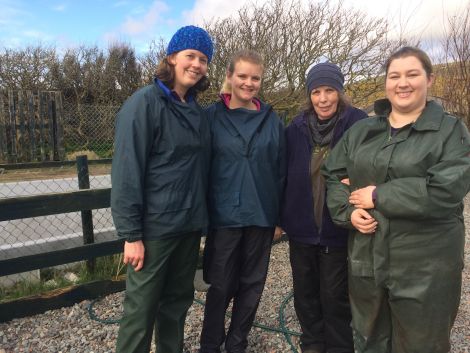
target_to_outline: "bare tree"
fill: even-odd
[[[23,49],[12,49],[4,48],[0,55],[0,88],[31,90],[40,89],[52,89],[57,83],[57,70],[59,61],[56,53],[55,48],[38,45],[37,47],[29,46]]]
[[[62,60],[61,70],[62,72],[62,81],[61,88],[67,100],[71,100],[77,103],[93,103],[98,100],[101,94],[100,89],[100,83],[103,79],[106,61],[106,57],[101,48],[100,50],[97,46],[91,47],[80,46],[80,47],[67,50]]]
[[[470,4],[458,15],[448,18],[448,23],[449,27],[442,44],[445,52],[445,62],[442,73],[442,93],[444,100],[447,104],[446,109],[463,118],[467,125],[470,126]]]
[[[121,43],[115,43],[108,48],[108,52],[103,73],[103,78],[99,86],[100,95],[98,99],[99,103],[108,103],[120,104],[136,90],[141,84],[141,70],[137,62],[134,50],[129,44]]]
[[[150,83],[153,81],[158,63],[165,57],[166,53],[166,48],[167,44],[161,36],[158,41],[154,40],[150,43],[148,52],[140,57],[139,58],[139,62],[141,67],[142,75],[142,79],[144,83]]]
[[[305,96],[304,87],[306,71],[311,64],[323,60],[328,60],[339,65],[345,74],[349,87],[357,87],[348,91],[355,103],[365,103],[368,96],[382,89],[379,73],[386,56],[398,45],[397,41],[392,41],[387,38],[388,26],[386,19],[369,18],[362,12],[345,8],[341,1],[335,5],[329,1],[319,3],[311,1],[306,5],[296,0],[276,0],[263,5],[251,4],[240,9],[236,15],[228,18],[209,21],[204,25],[215,39],[216,49],[210,72],[212,79],[216,83],[208,94],[215,96],[225,75],[226,66],[231,54],[238,49],[246,48],[258,51],[265,58],[265,69],[262,96],[279,110],[297,111]],[[361,82],[368,82],[368,85],[356,85]]]

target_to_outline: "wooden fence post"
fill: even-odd
[[[8,162],[7,161],[8,152],[7,141],[7,133],[5,113],[3,96],[3,92],[0,92],[0,159],[4,163]]]
[[[27,113],[27,121],[29,138],[30,152],[30,157],[28,161],[33,162],[37,161],[36,140],[35,129],[36,126],[35,121],[34,100],[34,96],[31,90],[26,91]]]
[[[38,92],[39,106],[39,119],[40,129],[39,138],[40,150],[41,160],[43,163],[46,159],[46,155],[45,142],[46,138],[44,130],[45,130],[45,115],[46,109],[45,104],[44,93],[42,92]]]
[[[17,108],[18,114],[19,129],[18,144],[18,156],[21,162],[25,162],[28,161],[27,155],[28,153],[26,146],[26,138],[25,115],[25,102],[24,98],[23,91],[18,91],[18,110]]]
[[[86,155],[76,156],[79,189],[90,189],[89,173],[88,164],[88,160]],[[93,225],[92,210],[82,210],[81,213],[83,236],[83,240],[84,244],[89,244],[94,243],[94,234]],[[95,259],[87,260],[87,268],[89,272],[93,272],[95,268]]]
[[[54,109],[53,102],[51,98],[51,93],[47,92],[48,101],[47,103],[48,133],[48,137],[49,141],[48,146],[49,156],[49,160],[55,160],[54,151],[55,153],[56,147],[56,143],[54,133],[54,115],[53,113]]]
[[[14,93],[13,89],[8,91],[9,105],[9,116],[10,134],[11,152],[9,160],[9,162],[17,163],[18,162],[17,157],[16,133],[16,110],[14,97]]]
[[[60,91],[55,93],[55,100],[56,128],[56,134],[58,151],[58,159],[61,161],[65,160],[65,156],[64,135],[64,129],[63,106],[62,95]]]

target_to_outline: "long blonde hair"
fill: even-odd
[[[230,83],[227,79],[227,77],[233,75],[235,68],[236,63],[240,61],[245,61],[250,63],[255,64],[260,66],[262,71],[264,71],[264,61],[262,57],[256,51],[248,49],[244,49],[238,51],[233,54],[227,66],[226,72],[226,76],[220,91],[221,94],[232,93],[232,88]]]

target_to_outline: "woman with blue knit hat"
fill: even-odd
[[[193,26],[186,26],[178,30],[170,40],[166,56],[157,67],[154,83],[135,92],[124,104],[116,117],[115,146],[112,169],[111,209],[117,233],[125,240],[123,262],[128,265],[123,318],[120,325],[117,343],[117,353],[147,353],[150,349],[152,334],[155,329],[157,353],[179,353],[183,352],[184,324],[187,311],[192,303],[194,293],[193,282],[198,256],[201,231],[207,227],[206,190],[210,148],[210,133],[207,120],[196,100],[196,94],[208,88],[207,69],[213,53],[212,41],[206,30]]]
[[[301,340],[302,353],[322,353],[327,352],[350,353],[354,351],[350,324],[351,315],[348,297],[347,266],[347,231],[333,224],[325,200],[326,190],[324,177],[319,173],[325,157],[341,138],[345,131],[357,121],[366,117],[364,112],[350,105],[344,95],[344,77],[339,67],[331,62],[316,64],[309,71],[306,78],[307,101],[304,110],[296,117],[286,129],[287,151],[287,177],[281,212],[281,226],[289,237],[290,259],[293,274],[294,304],[302,331]]]

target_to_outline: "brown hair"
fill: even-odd
[[[428,78],[433,74],[433,70],[432,63],[428,55],[422,50],[416,47],[406,46],[396,51],[389,57],[385,63],[384,67],[386,76],[388,74],[389,68],[393,60],[406,57],[412,56],[418,59],[421,63],[425,71]]]
[[[171,55],[162,59],[159,63],[156,70],[155,77],[164,83],[168,88],[173,89],[174,88],[175,74],[175,70],[174,65],[170,64],[168,59]],[[203,76],[191,89],[191,90],[196,96],[198,92],[202,92],[208,89],[210,85],[210,82],[207,76]]]
[[[231,58],[227,66],[226,72],[227,76],[233,74],[235,69],[235,65],[240,61],[245,61],[260,66],[262,71],[264,71],[264,61],[260,54],[253,50],[246,49],[240,50],[234,53]],[[231,93],[232,89],[230,83],[228,82],[226,77],[223,83],[220,93]]]
[[[351,103],[349,98],[344,92],[338,91],[339,100],[338,101],[337,112],[342,113],[349,105],[350,107]],[[303,105],[303,109],[304,113],[317,115],[316,114],[309,94]]]

